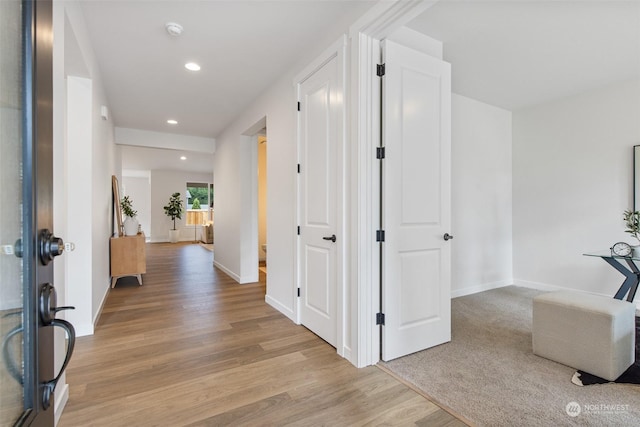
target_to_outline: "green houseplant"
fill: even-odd
[[[183,203],[180,197],[180,193],[175,191],[171,196],[167,205],[164,206],[164,211],[167,216],[173,221],[173,228],[170,232],[170,239],[172,243],[177,242],[179,232],[176,227],[175,219],[180,219],[183,211]]]
[[[136,217],[137,213],[138,212],[133,209],[133,203],[130,197],[128,196],[124,196],[124,197],[121,201],[121,208],[123,212],[123,214],[127,217],[132,218]]]
[[[640,242],[640,211],[636,211],[626,210],[624,213],[623,218],[625,222],[626,228],[625,232],[630,234]]]
[[[126,217],[123,224],[124,228],[125,235],[129,236],[136,235],[138,231],[138,222],[136,218],[137,211],[133,209],[133,203],[132,199],[128,196],[124,196],[121,200],[121,208],[124,215]]]

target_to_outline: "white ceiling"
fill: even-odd
[[[341,31],[373,5],[375,1],[286,0],[274,1],[252,0],[92,0],[81,3],[115,123],[119,127],[215,138],[235,117],[281,75],[308,58],[310,45],[320,49],[335,39]],[[640,1],[442,0],[413,21],[407,26],[444,42],[445,60],[452,63],[454,92],[510,110],[537,104],[640,75]],[[124,148],[123,169],[184,169],[210,171],[212,162],[206,155],[186,156],[203,163],[176,162],[174,151],[137,148]],[[180,38],[169,37],[164,27],[168,21],[179,22],[185,29]],[[183,67],[188,60],[201,63],[202,71],[193,74]],[[176,127],[165,123],[171,117],[181,122]]]
[[[163,170],[185,170],[200,173],[212,173],[213,169],[213,154],[198,152],[131,146],[121,145],[122,170],[136,170],[140,171]],[[187,158],[184,160],[180,159],[181,155]]]
[[[438,3],[410,23],[409,27],[444,42],[444,59],[452,64],[452,84],[454,92],[512,111],[607,85],[613,82],[640,76],[640,1],[581,0],[577,1],[524,1],[514,0],[504,1],[446,0]]]
[[[240,0],[229,1],[211,0],[94,0],[82,2],[82,7],[116,127],[121,127],[214,138],[247,106],[284,72],[288,70],[305,55],[307,49],[322,42],[328,37],[327,44],[335,40],[343,29],[376,2],[369,1],[290,0],[286,1]],[[183,35],[174,39],[165,30],[166,22],[176,22],[184,27]],[[203,70],[189,73],[183,66],[188,61],[198,62]],[[165,121],[170,118],[178,120],[178,126],[170,126]]]

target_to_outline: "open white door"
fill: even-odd
[[[450,190],[451,180],[450,139],[451,93],[450,64],[389,41],[382,43],[385,66],[383,81],[383,143],[385,147],[382,190],[382,221],[384,226],[382,303],[384,318],[382,337],[382,358],[386,361],[446,342],[451,340],[450,283],[451,243],[443,237],[450,232],[451,202]]]
[[[337,346],[337,297],[336,293],[337,281],[336,261],[337,255],[337,239],[344,236],[338,236],[337,217],[338,190],[337,185],[337,151],[340,138],[342,102],[339,83],[339,58],[335,56],[299,84],[299,128],[300,171],[299,175],[300,225],[299,267],[300,281],[300,319],[301,323],[333,346]]]

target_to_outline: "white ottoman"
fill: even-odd
[[[534,354],[578,369],[611,381],[617,379],[635,360],[635,305],[626,301],[572,291],[558,291],[539,295],[533,299],[533,326],[532,330]]]

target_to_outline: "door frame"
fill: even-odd
[[[353,225],[349,239],[354,244],[350,254],[349,265],[353,266],[348,276],[352,334],[353,356],[349,360],[359,368],[375,364],[380,360],[381,330],[376,323],[376,315],[380,306],[380,269],[382,264],[379,255],[379,247],[374,234],[380,223],[380,196],[379,192],[380,172],[375,150],[380,144],[380,128],[381,124],[380,109],[381,102],[380,79],[376,75],[376,66],[381,62],[381,48],[379,42],[438,2],[431,0],[397,0],[393,2],[380,2],[349,28],[350,49],[350,86],[349,98],[352,106],[348,125],[350,129],[350,144],[348,156],[351,160],[348,193],[354,195],[350,200],[348,221]]]
[[[338,90],[342,95],[341,119],[338,128],[339,138],[336,149],[337,190],[336,199],[336,235],[339,236],[336,242],[336,321],[337,325],[336,344],[337,353],[341,356],[351,360],[351,350],[345,337],[347,310],[345,295],[347,279],[346,270],[346,257],[348,241],[346,231],[346,196],[347,192],[346,149],[346,115],[348,108],[345,86],[346,78],[346,50],[347,40],[346,36],[342,36],[293,78],[294,95],[295,99],[293,105],[297,105],[300,99],[300,86],[304,81],[335,57],[337,59],[338,77]],[[294,300],[294,317],[296,324],[301,324],[301,299],[298,295],[298,291],[301,287],[300,266],[301,258],[300,254],[301,248],[299,235],[294,232]],[[302,200],[299,175],[296,167],[292,167],[294,174],[295,190],[294,204],[295,210],[294,215],[297,225],[301,223],[300,213],[301,209],[300,204]],[[296,145],[296,162],[300,165],[300,114],[294,109],[296,127],[295,131]]]

